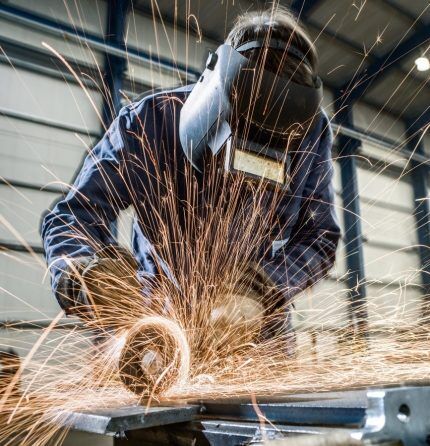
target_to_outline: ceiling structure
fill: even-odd
[[[320,60],[319,71],[325,85],[349,103],[361,99],[408,121],[428,122],[430,99],[430,71],[418,72],[413,61],[422,54],[430,55],[430,2],[426,0],[281,0],[281,4],[290,7],[306,26],[317,47]],[[236,16],[244,11],[272,6],[263,1],[253,0],[175,0],[173,8],[171,0],[134,0],[134,8],[142,12],[162,17],[164,21],[183,28],[187,27],[186,17],[195,14],[203,36],[217,44],[224,40]],[[188,27],[192,32],[194,20],[190,20]]]

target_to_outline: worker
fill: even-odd
[[[267,295],[278,301],[276,307],[288,308],[296,294],[310,287],[326,275],[333,265],[340,233],[334,210],[333,167],[331,159],[332,137],[329,120],[321,107],[322,85],[317,73],[317,53],[309,37],[289,10],[277,7],[269,10],[248,12],[238,17],[224,44],[209,56],[204,72],[196,84],[151,94],[123,108],[100,141],[89,153],[70,191],[44,218],[41,231],[55,295],[66,314],[91,317],[95,310],[93,301],[88,298],[88,280],[97,272],[106,271],[139,285],[147,278],[168,277],[175,281],[175,274],[155,249],[160,231],[153,223],[161,197],[160,170],[174,182],[177,199],[177,215],[190,215],[187,194],[189,172],[203,191],[210,165],[217,164],[229,173],[238,172],[257,184],[272,183],[267,193],[281,195],[274,217],[278,224],[278,233],[272,233],[269,249],[256,250],[260,255],[248,268],[253,279],[249,289],[230,290],[232,303],[213,310],[211,317],[219,324],[250,318],[267,307]],[[112,229],[119,212],[134,205],[136,216],[133,229],[133,256],[118,248]],[[290,314],[287,310],[265,334],[290,329]],[[125,272],[137,270],[136,277]],[[174,224],[187,224],[179,218]]]

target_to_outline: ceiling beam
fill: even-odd
[[[426,21],[422,20],[421,18],[417,18],[412,12],[399,4],[399,3],[392,0],[382,0],[384,4],[390,8],[400,17],[407,19],[415,25],[412,26],[422,26],[427,24]],[[428,6],[424,8],[423,7],[423,12],[430,7]]]
[[[323,0],[293,0],[290,7],[299,17],[301,20],[305,20],[316,8]]]
[[[420,26],[419,30],[413,33],[410,37],[396,45],[395,48],[383,55],[375,58],[372,64],[368,67],[360,72],[352,79],[343,85],[342,89],[350,91],[347,98],[348,102],[352,103],[365,95],[369,88],[377,82],[381,82],[401,61],[413,51],[430,41],[430,26]],[[354,84],[355,86],[351,88]]]
[[[428,106],[421,114],[412,119],[407,122],[407,126],[410,132],[418,132],[422,131],[427,127],[430,125],[430,106]]]

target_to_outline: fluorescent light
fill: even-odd
[[[420,57],[415,60],[415,64],[419,72],[420,71],[425,71],[430,70],[430,61],[427,57],[423,56],[421,57]]]

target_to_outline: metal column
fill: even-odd
[[[123,79],[127,66],[127,62],[126,57],[105,53],[105,86],[106,96],[103,107],[103,116],[104,124],[107,128],[121,108],[121,99],[120,90],[122,89]],[[125,45],[124,41],[126,25],[127,22],[126,17],[131,3],[130,0],[110,0],[108,3],[108,10],[106,34],[105,39],[107,43],[111,43],[125,50]]]
[[[346,254],[347,280],[350,305],[350,316],[353,333],[364,336],[367,332],[367,318],[365,278],[362,230],[360,216],[360,205],[356,161],[355,156],[358,152],[361,145],[361,140],[340,133],[337,138],[338,154],[338,161],[341,171],[341,192],[343,204],[344,228],[344,237]],[[336,119],[338,124],[353,128],[352,105],[337,108]]]
[[[116,55],[106,52],[105,55],[105,70],[104,68],[105,77],[104,81],[105,85],[105,97],[103,105],[103,127],[107,129],[121,108],[121,97],[120,90],[122,89],[124,74],[127,68],[127,61],[124,55]],[[113,44],[123,50],[125,49],[125,42],[124,42],[128,11],[131,4],[131,0],[110,0],[108,3],[107,24],[105,37],[106,43]],[[113,221],[110,228],[113,237],[117,238],[118,234],[118,230],[117,221]]]
[[[418,239],[421,270],[421,280],[425,304],[423,310],[423,315],[426,317],[430,316],[430,206],[428,177],[429,173],[428,165],[411,158],[410,165],[410,175],[412,182],[414,197],[414,214]],[[422,134],[420,131],[412,131],[410,127],[408,146],[409,150],[413,153],[418,153],[425,156],[424,144],[421,138]]]

